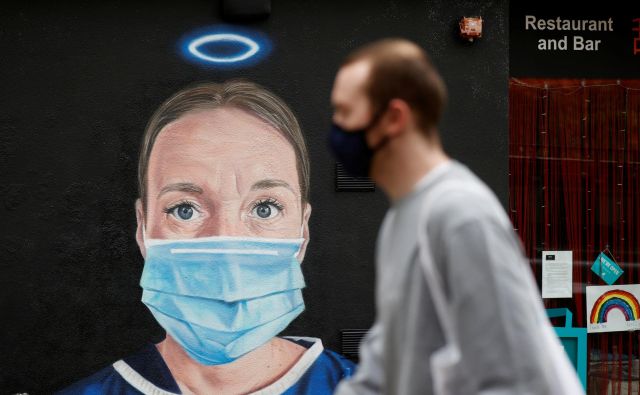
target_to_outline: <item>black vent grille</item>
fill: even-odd
[[[357,362],[359,355],[359,349],[362,338],[366,335],[368,329],[340,329],[341,335],[341,353],[348,358],[353,360]]]
[[[364,192],[370,192],[375,191],[375,183],[371,179],[367,177],[359,178],[352,177],[347,174],[340,163],[336,163],[336,191],[343,192],[343,191]]]

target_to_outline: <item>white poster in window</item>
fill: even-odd
[[[572,268],[573,264],[572,257],[572,251],[542,251],[542,298],[572,298]]]

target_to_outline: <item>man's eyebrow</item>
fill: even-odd
[[[287,188],[295,194],[296,193],[289,183],[283,180],[273,179],[265,179],[257,182],[252,185],[251,189],[252,191],[257,190],[272,189],[270,188],[282,187]]]
[[[164,186],[159,193],[158,196],[159,197],[164,194],[169,192],[176,191],[203,194],[203,189],[196,185],[191,183],[175,183]]]

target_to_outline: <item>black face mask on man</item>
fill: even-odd
[[[353,177],[361,178],[369,176],[372,158],[377,150],[387,143],[388,139],[386,136],[376,147],[369,147],[366,140],[366,132],[372,128],[375,127],[386,110],[387,106],[383,106],[377,112],[368,125],[363,128],[355,130],[346,130],[334,123],[332,124],[329,139],[329,144],[332,152],[336,160],[340,162],[347,173]]]

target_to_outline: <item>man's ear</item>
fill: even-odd
[[[310,240],[309,229],[309,220],[311,213],[311,205],[307,202],[305,204],[302,221],[302,236],[304,240],[297,257],[298,261],[302,263],[305,256],[307,246]]]
[[[391,99],[388,105],[388,110],[384,120],[386,124],[385,129],[387,133],[387,137],[394,137],[404,132],[409,124],[412,121],[413,113],[407,102],[401,99]]]
[[[142,204],[141,199],[137,199],[135,203],[136,218],[137,222],[136,236],[136,240],[142,256],[146,259],[146,249],[144,244],[143,229],[145,222],[145,216],[144,209]]]

